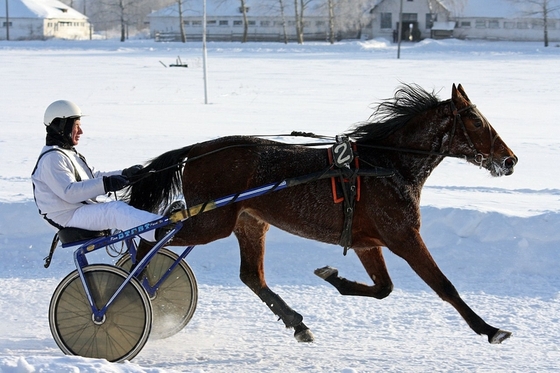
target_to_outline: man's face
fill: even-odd
[[[73,146],[79,145],[78,144],[81,134],[83,134],[81,127],[80,118],[76,119],[72,128],[71,138]]]

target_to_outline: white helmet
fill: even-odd
[[[44,115],[44,124],[47,126],[51,125],[52,121],[56,118],[60,118],[64,119],[69,118],[77,118],[82,116],[82,113],[79,107],[75,104],[69,101],[65,100],[59,100],[50,104],[47,108]]]

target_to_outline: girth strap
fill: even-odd
[[[357,179],[358,169],[353,170],[348,169],[346,170],[341,170],[340,180],[344,197],[344,220],[343,227],[339,243],[344,249],[343,251],[343,255],[347,254],[348,249],[352,244],[352,230],[354,210],[356,201],[357,191],[356,181]]]
[[[347,254],[348,249],[352,244],[352,229],[354,210],[358,191],[357,184],[359,183],[358,176],[359,167],[358,162],[354,157],[355,144],[351,143],[346,137],[337,137],[337,143],[329,151],[329,160],[332,162],[332,166],[336,167],[340,172],[338,177],[343,195],[343,208],[344,218],[343,227],[339,241],[339,245],[344,248],[343,255]],[[354,160],[355,168],[351,169],[350,165]],[[333,188],[333,193],[337,192]]]

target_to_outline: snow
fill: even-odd
[[[271,372],[474,372],[556,372],[560,367],[559,329],[560,313],[559,244],[560,240],[559,129],[556,118],[560,47],[543,48],[540,43],[502,43],[450,40],[404,44],[398,61],[395,46],[384,40],[330,44],[210,43],[208,50],[209,105],[204,104],[202,56],[200,43],[170,44],[142,41],[50,41],[44,42],[0,42],[0,79],[2,83],[0,156],[0,372]],[[64,276],[73,270],[72,249],[58,249],[49,270],[42,267],[54,231],[38,216],[32,198],[30,174],[44,141],[43,111],[54,99],[71,99],[87,114],[82,120],[84,134],[78,148],[96,168],[108,170],[140,163],[171,149],[229,134],[285,134],[295,130],[335,136],[372,114],[372,105],[391,96],[400,82],[414,82],[449,99],[452,83],[462,83],[468,95],[520,159],[513,176],[492,179],[486,171],[452,158],[444,161],[428,180],[422,196],[423,237],[440,267],[457,288],[466,302],[490,324],[513,332],[512,338],[496,346],[474,333],[452,307],[439,299],[412,271],[405,262],[385,249],[386,262],[396,288],[386,300],[342,296],[312,271],[327,264],[338,268],[342,276],[359,281],[370,282],[352,251],[345,258],[340,247],[304,240],[274,229],[268,234],[266,268],[268,285],[302,315],[317,339],[313,344],[298,344],[289,332],[238,278],[238,248],[232,237],[196,249],[186,258],[196,274],[199,288],[198,307],[191,322],[175,336],[162,340],[150,340],[137,357],[123,364],[62,354],[53,339],[48,326],[48,308],[52,292]],[[164,68],[179,57],[189,68]],[[115,261],[99,252],[99,261]],[[285,141],[300,141],[279,135]]]

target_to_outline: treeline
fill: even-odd
[[[270,8],[271,14],[282,12],[282,16],[288,20],[292,20],[298,36],[298,42],[303,42],[305,15],[310,11],[321,11],[329,20],[329,38],[333,43],[336,33],[352,30],[360,31],[369,21],[368,11],[373,6],[374,0],[231,0],[207,0],[208,4],[225,3],[239,5],[239,10],[245,10],[251,5],[266,6]],[[179,4],[181,9],[186,9],[194,2],[200,2],[204,0],[60,0],[66,4],[84,14],[88,17],[96,32],[113,31],[120,32],[121,41],[126,40],[129,35],[150,28],[146,17],[152,12],[174,4]],[[242,11],[245,21],[245,29],[247,29],[246,13]]]

